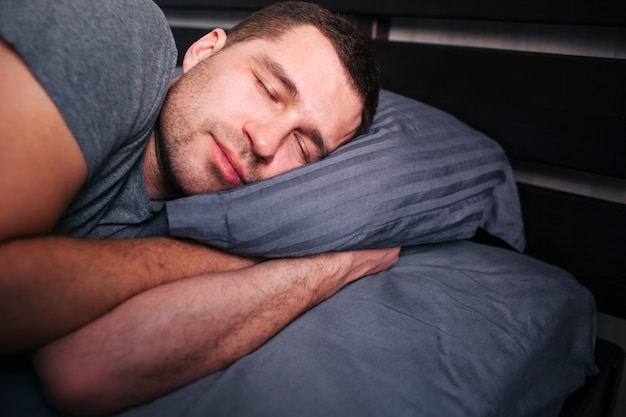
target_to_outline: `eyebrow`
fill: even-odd
[[[287,73],[282,65],[271,58],[266,54],[261,54],[258,56],[253,57],[254,61],[258,64],[266,68],[273,76],[279,80],[282,85],[286,88],[289,94],[293,101],[298,101],[300,97],[299,96],[299,92],[295,84],[287,74]]]
[[[298,102],[300,98],[299,92],[296,85],[287,74],[283,66],[266,54],[261,54],[252,58],[254,61],[268,70],[283,86],[287,91],[289,95],[294,102]],[[316,147],[320,152],[320,159],[322,159],[329,155],[324,141],[320,131],[317,129],[309,129],[305,131],[310,137]]]

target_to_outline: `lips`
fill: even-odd
[[[235,186],[240,185],[244,183],[243,178],[242,170],[230,150],[223,146],[217,141],[215,141],[216,149],[214,160],[215,164],[224,180],[229,184]]]

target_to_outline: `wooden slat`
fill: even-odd
[[[372,41],[372,47],[381,66],[383,87],[407,95],[448,111],[470,125],[497,140],[511,157],[588,171],[626,179],[626,61],[622,60],[554,55],[509,51],[378,41]]]
[[[532,1],[524,0],[476,0],[469,2],[465,0],[437,0],[425,1],[403,0],[320,0],[315,2],[335,11],[344,13],[386,16],[406,16],[461,19],[472,19],[574,24],[626,26],[626,3],[622,0],[536,0]],[[156,0],[157,4],[166,7],[184,7],[230,9],[256,9],[272,4],[274,0]]]
[[[626,234],[626,206],[594,199],[528,185],[520,184],[519,190],[527,238],[527,254],[554,264],[566,269],[593,292],[600,311],[626,319],[626,259],[624,250]]]

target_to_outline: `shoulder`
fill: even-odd
[[[87,169],[85,160],[71,132],[54,104],[17,53],[7,44],[0,39],[0,60],[2,67],[0,74],[0,87],[5,105],[0,105],[0,193],[3,197],[3,208],[0,212],[0,242],[17,237],[40,234],[49,232],[86,179]]]
[[[151,0],[113,0],[89,2],[82,0],[32,0],[27,2],[0,2],[0,31],[5,40],[15,47],[61,112],[88,160],[91,175],[108,157],[107,152],[112,152],[150,127],[165,95],[176,60],[176,48],[165,16]]]

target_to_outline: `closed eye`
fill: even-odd
[[[267,84],[263,82],[260,78],[257,77],[257,84],[268,98],[274,102],[278,102],[278,97],[273,93],[273,89],[272,88],[267,86]]]
[[[296,134],[294,134],[300,152],[305,163],[310,163],[311,159],[306,142],[300,135]]]

